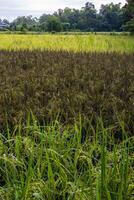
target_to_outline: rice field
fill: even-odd
[[[134,52],[134,36],[113,35],[92,35],[94,34],[88,35],[37,35],[28,35],[6,34],[1,34],[0,37],[0,49],[6,49],[11,50],[16,49],[14,50],[23,49],[28,49],[33,50],[37,49],[44,50],[64,50],[68,51],[81,52],[81,51],[86,52],[91,52],[95,51],[100,52],[114,52],[112,51],[121,52],[126,52],[126,53],[130,52]]]
[[[0,200],[134,200],[134,39],[132,36],[114,35],[9,35],[2,34],[0,37]]]

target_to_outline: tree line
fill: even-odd
[[[72,9],[67,7],[64,9],[60,9],[52,14],[44,14],[38,18],[36,17],[28,16],[24,16],[18,17],[10,23],[10,29],[13,31],[20,31],[53,32],[59,32],[64,31],[62,32],[71,31],[96,32],[111,32],[116,31],[114,32],[127,31],[134,32],[134,1],[132,0],[127,0],[127,3],[122,7],[120,3],[116,4],[112,3],[104,5],[101,5],[100,9],[98,12],[93,3],[88,2],[80,9]],[[8,21],[4,19],[3,21],[9,24],[9,22]]]

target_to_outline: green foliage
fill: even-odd
[[[26,16],[18,17],[11,23],[11,29],[15,30],[13,29],[15,29],[19,31],[23,31],[25,30],[29,31],[27,30],[32,31],[37,29],[35,29],[37,25],[37,18],[33,18],[30,14],[30,16],[24,17]]]
[[[70,27],[70,23],[64,23],[66,22],[62,23],[63,31],[69,31]]]
[[[125,30],[129,31],[133,33],[134,33],[134,1],[132,0],[127,0],[127,4],[124,6],[124,10],[125,20],[126,24],[123,26]]]
[[[59,32],[62,30],[62,25],[58,17],[54,16],[50,16],[47,21],[46,28],[47,26],[47,31],[50,32],[54,31]]]
[[[131,19],[134,17],[134,1],[132,0],[127,0],[127,3],[124,8],[125,8],[125,12],[128,18]]]
[[[123,15],[120,3],[119,4],[115,4],[111,3],[112,4],[103,5],[101,6],[100,11],[100,16],[102,21],[102,25],[101,25],[103,30],[108,31],[106,30],[111,31],[121,31],[121,28],[123,20]]]
[[[81,118],[71,126],[65,126],[57,122],[57,120],[47,126],[40,126],[32,113],[28,115],[25,127],[19,122],[13,131],[7,130],[4,134],[0,134],[0,199],[5,200],[13,200],[17,199],[34,200],[40,199],[41,200],[58,200],[64,200],[68,199],[73,200],[86,200],[84,199],[93,200],[97,199],[100,200],[111,200],[116,199],[120,200],[125,199],[133,199],[134,180],[133,169],[133,165],[134,157],[133,152],[134,138],[124,138],[124,140],[117,143],[114,138],[114,127],[104,127],[102,120],[102,118],[98,118],[96,127],[93,127],[91,123],[89,127],[90,130],[84,143],[81,143],[81,139],[82,135],[81,128],[84,124],[82,123]],[[119,120],[121,131],[120,133],[124,134],[124,122]]]
[[[123,26],[125,30],[129,31],[130,32],[134,33],[134,18],[129,21]]]
[[[73,31],[77,30],[85,32],[101,31],[122,31],[122,26],[124,22],[124,18],[128,18],[128,14],[132,13],[132,5],[131,8],[131,12],[129,13],[128,9],[121,8],[121,4],[114,4],[112,3],[104,5],[101,5],[99,12],[98,12],[93,3],[87,2],[81,9],[77,9],[73,8],[73,9],[67,7],[64,9],[60,9],[52,14],[44,14],[38,19],[31,16],[27,16],[17,17],[11,24],[11,30],[15,30],[18,26],[23,26],[24,23],[28,27],[23,27],[29,31],[39,31],[43,32],[50,31],[48,32],[54,31],[59,32],[63,30],[64,31]],[[130,5],[133,3],[129,3]]]

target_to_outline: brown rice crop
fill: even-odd
[[[85,52],[77,53],[62,51],[43,51],[37,50],[31,51],[27,50],[15,51],[0,50],[0,129],[5,128],[7,123],[12,127],[21,119],[25,122],[28,111],[32,111],[35,115],[40,123],[40,124],[49,122],[57,117],[64,123],[70,123],[80,115],[87,119],[91,119],[94,124],[96,118],[101,115],[103,118],[105,124],[114,123],[115,125],[119,113],[123,116],[127,126],[127,128],[131,134],[134,132],[133,122],[134,112],[133,113],[134,103],[134,54],[102,53],[83,53]]]

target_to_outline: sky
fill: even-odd
[[[60,8],[70,7],[71,8],[79,8],[83,7],[88,0],[87,1],[85,0],[0,0],[0,18],[5,18],[11,21],[12,20],[16,17],[18,16],[29,15],[37,16],[38,17],[44,13],[52,13]],[[123,5],[124,5],[126,1],[124,0],[92,0],[88,2],[93,2],[98,10],[101,4],[106,4],[111,2],[116,3],[120,3]]]

